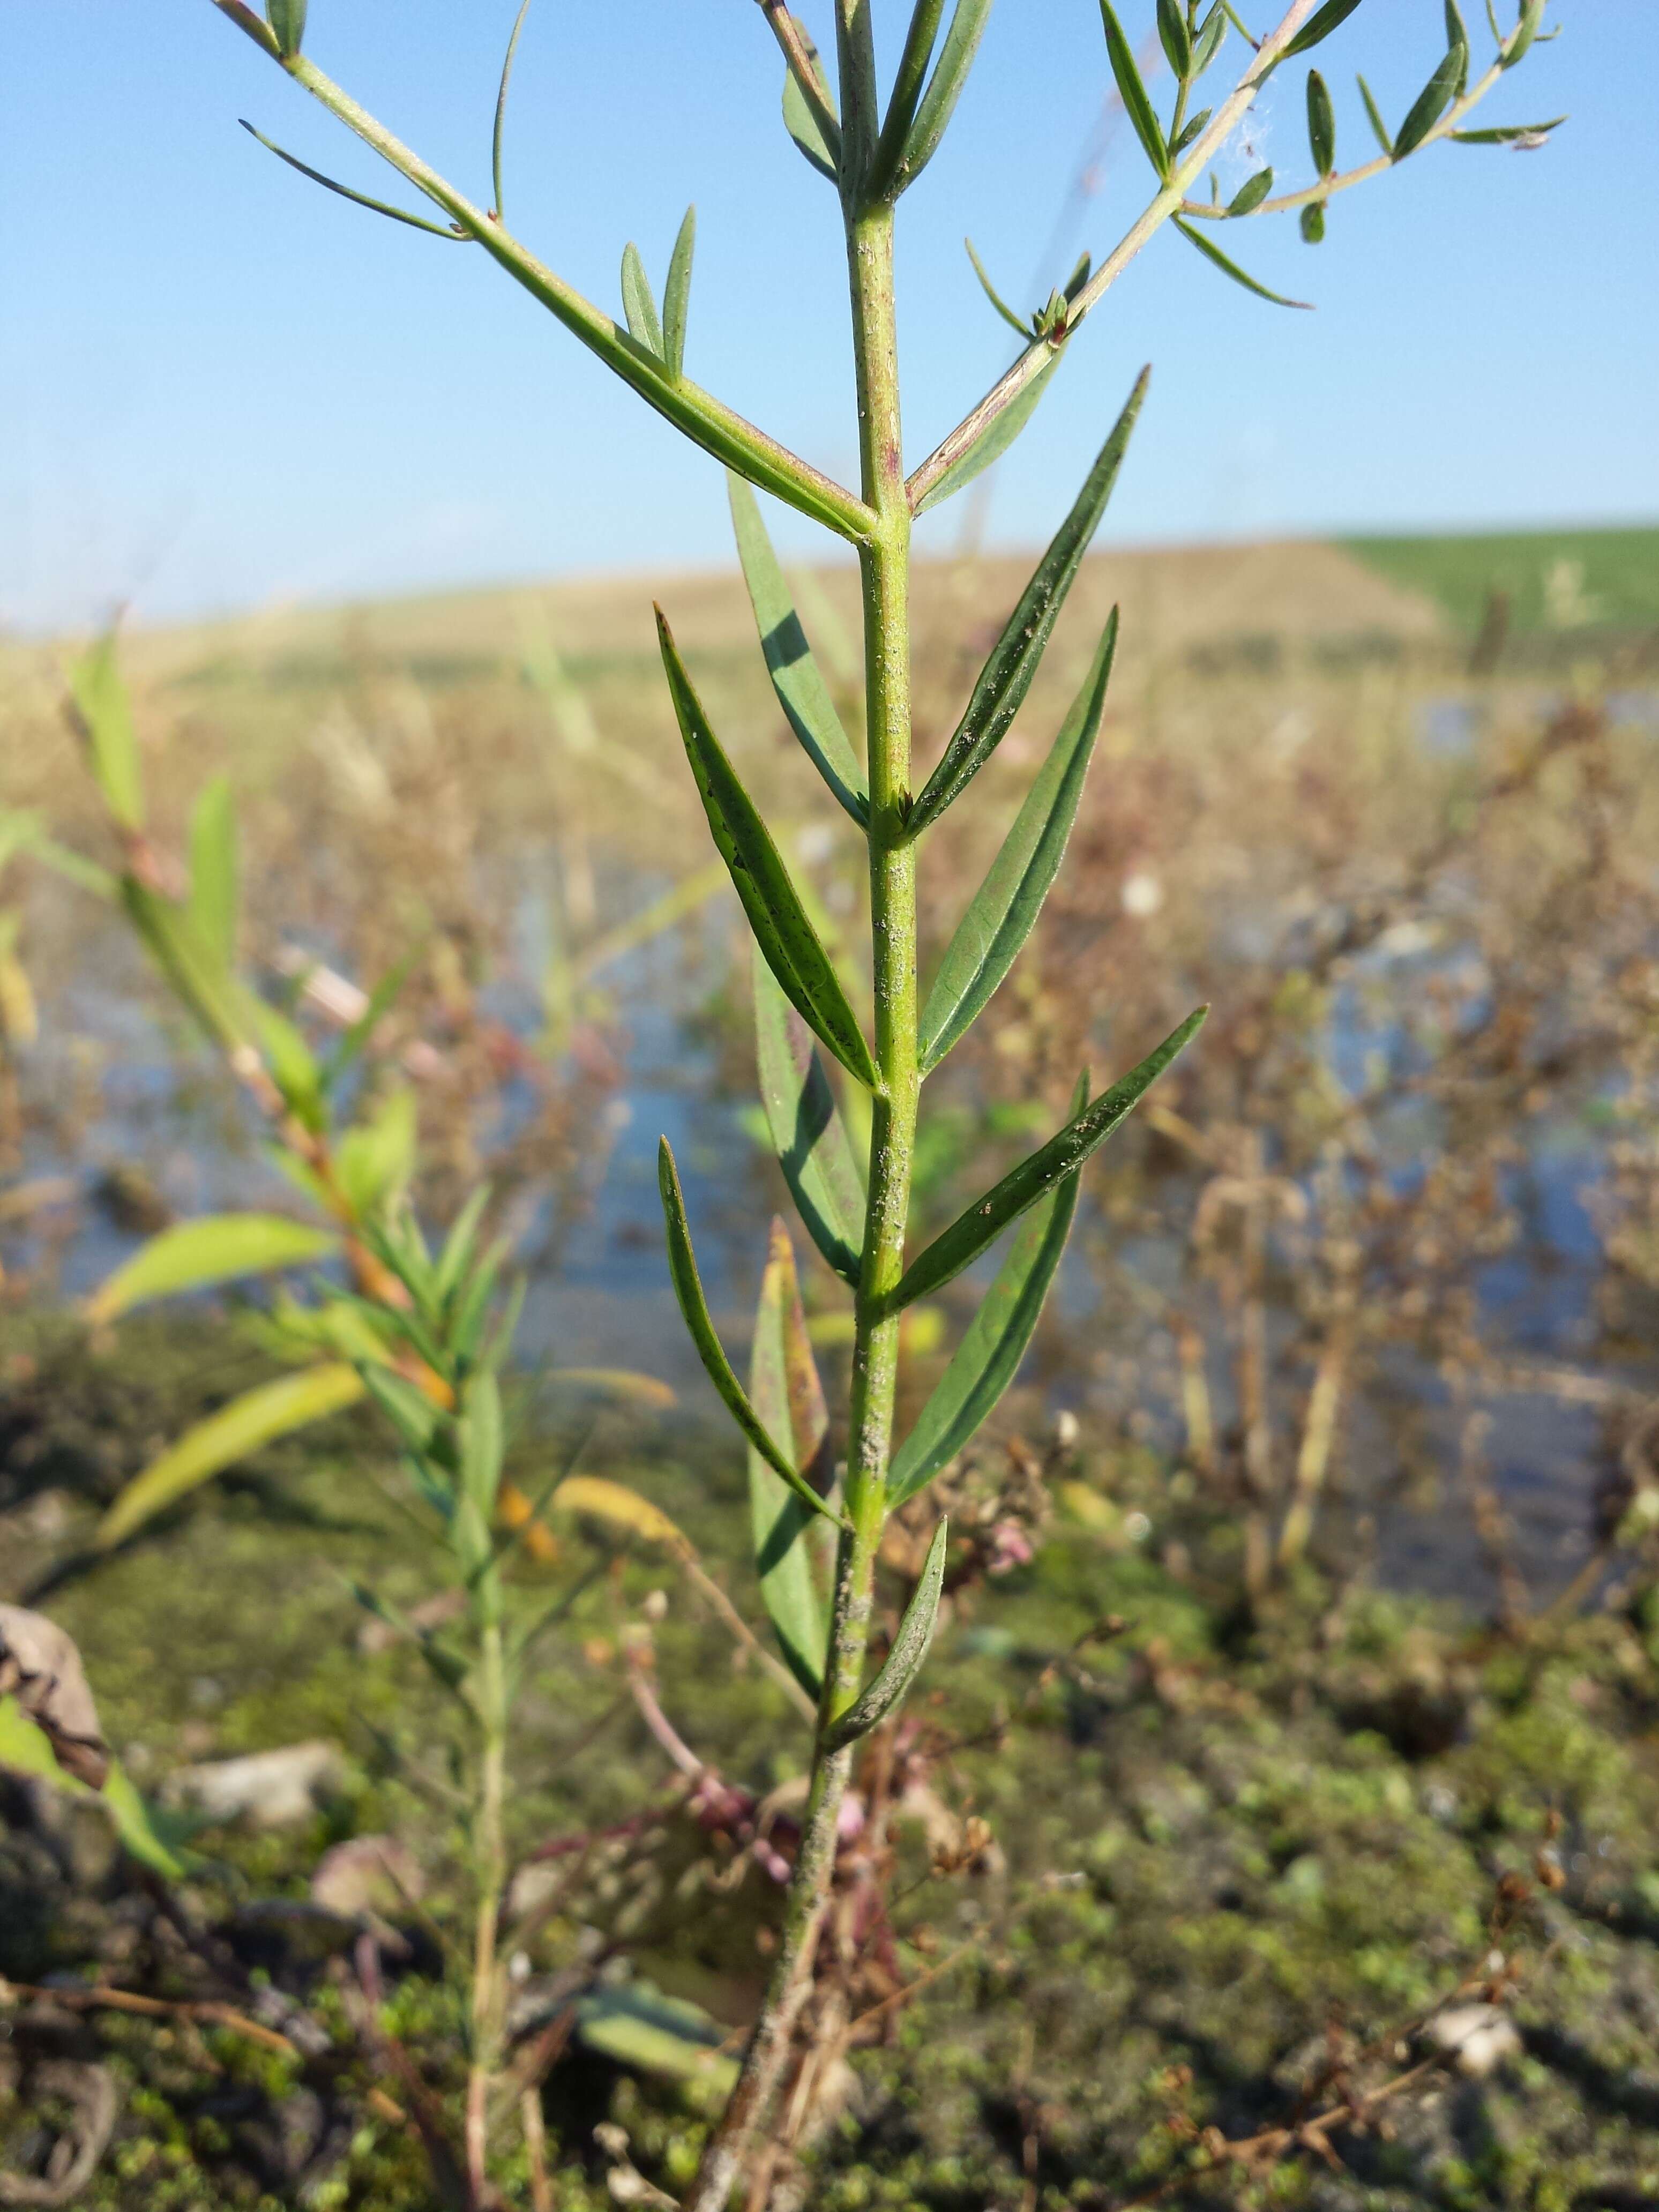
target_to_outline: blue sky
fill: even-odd
[[[141,619],[525,576],[723,564],[729,558],[720,472],[644,410],[483,258],[366,216],[287,172],[235,126],[243,115],[314,163],[387,196],[401,187],[203,0],[8,0],[0,81],[0,624],[78,623],[127,599]],[[1335,204],[1325,246],[1305,248],[1288,222],[1239,227],[1227,240],[1266,282],[1318,302],[1313,316],[1271,309],[1224,281],[1174,235],[1161,236],[1097,312],[990,496],[990,539],[1027,544],[1051,529],[1141,362],[1155,362],[1154,389],[1106,530],[1119,543],[1367,528],[1659,517],[1659,203],[1628,179],[1652,138],[1651,0],[1563,1],[1564,32],[1499,88],[1489,119],[1573,118],[1542,153],[1443,148]],[[754,0],[536,0],[520,49],[508,148],[508,219],[544,257],[614,312],[621,246],[636,238],[658,283],[686,202],[700,215],[687,367],[702,381],[839,474],[854,468],[842,268],[835,199],[781,131],[777,58]],[[1086,149],[1098,148],[1109,83],[1096,0],[1000,0],[956,131],[901,210],[902,338],[913,460],[977,397],[1010,357],[961,248],[968,231],[1006,291],[1033,306],[1083,247],[1109,247],[1146,198],[1147,171],[1127,131],[1108,131],[1096,191],[1060,222]],[[311,0],[307,52],[454,179],[485,199],[494,86],[514,0]],[[1320,57],[1337,94],[1340,161],[1372,150],[1352,81],[1359,67],[1397,120],[1443,45],[1441,0],[1370,0]],[[1265,155],[1297,183],[1305,176],[1300,68],[1273,88],[1252,127]],[[930,520],[926,543],[947,550],[963,526],[961,501]],[[898,0],[876,0],[888,67],[903,23]],[[796,557],[832,544],[789,520],[779,533]],[[1137,41],[1151,22],[1150,0],[1121,9]]]

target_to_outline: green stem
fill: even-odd
[[[503,1826],[507,1700],[502,1632],[498,1617],[487,1619],[481,1631],[477,1703],[482,1735],[478,1795],[474,1814],[474,1852],[477,1893],[471,2013],[471,2051],[465,2125],[466,2161],[470,2190],[475,2205],[487,2202],[487,2126],[489,2087],[499,2068],[502,2023],[496,1942],[507,1870]],[[483,1580],[495,1581],[494,1571]]]
[[[897,1376],[899,1321],[889,1297],[902,1276],[920,1080],[917,1039],[915,848],[903,822],[910,777],[909,512],[903,480],[893,276],[893,216],[891,205],[848,212],[848,230],[864,497],[878,521],[860,550],[864,612],[871,820],[868,830],[877,1063],[881,1085],[874,1098],[863,1276],[857,1290],[846,1489],[848,1528],[841,1538],[830,1648],[808,1802],[773,1972],[732,2099],[684,2203],[685,2212],[723,2212],[754,2131],[762,2125],[788,2058],[796,2022],[810,1992],[812,1961],[833,1878],[840,1814],[854,1750],[825,1751],[824,1727],[850,1705],[861,1686],[881,1534]]]

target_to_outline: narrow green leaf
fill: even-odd
[[[1114,607],[1088,676],[993,864],[954,933],[927,998],[920,1024],[921,1072],[929,1073],[967,1031],[1006,976],[1030,933],[1060,864],[1075,817],[1103,708],[1118,634],[1118,610]]]
[[[331,1091],[368,1048],[380,1025],[402,991],[423,947],[418,945],[411,949],[381,977],[369,994],[362,1013],[344,1030],[327,1057],[321,1074],[324,1091]]]
[[[842,145],[838,124],[826,129],[820,123],[792,70],[787,67],[781,101],[785,126],[808,162],[831,182],[838,182]],[[816,46],[796,18],[795,26],[812,70],[816,88],[830,118],[834,118],[834,101]]]
[[[425,1461],[429,1455],[442,1418],[436,1405],[423,1389],[380,1361],[357,1363],[355,1369],[365,1389],[397,1435],[406,1452],[417,1461]]]
[[[1326,234],[1326,210],[1323,202],[1309,203],[1302,210],[1300,218],[1300,232],[1303,241],[1312,246],[1322,243]]]
[[[204,789],[192,812],[190,832],[190,887],[187,911],[191,926],[205,948],[228,975],[234,969],[240,898],[236,821],[228,780],[219,776]]]
[[[663,305],[663,331],[665,357],[670,374],[678,379],[684,373],[684,349],[696,235],[696,210],[694,205],[688,208],[677,237],[670,261]]]
[[[865,1194],[832,1091],[805,1025],[785,996],[757,947],[753,963],[759,1088],[775,1151],[804,1224],[827,1263],[848,1283],[856,1286],[860,1276]]]
[[[473,1376],[466,1389],[464,1413],[459,1423],[461,1488],[487,1526],[493,1518],[501,1474],[504,1432],[499,1385],[494,1375],[487,1372]]]
[[[1031,336],[1031,328],[1003,300],[995,289],[970,239],[964,238],[964,245],[972,266],[981,285],[995,312],[1025,341]]]
[[[1504,50],[1500,57],[1500,66],[1506,70],[1514,66],[1522,59],[1537,37],[1541,27],[1546,0],[1522,0],[1516,31],[1510,44]]]
[[[967,1446],[1015,1377],[1036,1327],[1050,1284],[1060,1264],[1074,1215],[1080,1178],[1067,1175],[1030,1209],[1011,1243],[1010,1249],[951,1361],[891,1463],[886,1499],[891,1509],[911,1498]],[[1079,1082],[1073,1115],[1081,1114],[1087,1103],[1087,1078]]]
[[[370,1115],[349,1129],[334,1147],[335,1179],[356,1216],[361,1217],[402,1197],[414,1173],[417,1139],[417,1113],[414,1091],[405,1085],[392,1091]]]
[[[261,1044],[270,1072],[286,1103],[308,1129],[320,1132],[326,1119],[321,1066],[297,1025],[277,1009],[249,993],[246,996],[246,1012]]]
[[[1392,159],[1395,155],[1395,143],[1389,132],[1377,104],[1364,76],[1357,76],[1356,80],[1370,125],[1382,151]]]
[[[991,0],[957,0],[938,59],[904,145],[896,179],[901,191],[912,185],[936,153],[971,70],[989,16]]]
[[[1408,112],[1395,139],[1393,158],[1397,161],[1404,159],[1422,144],[1452,101],[1460,76],[1467,67],[1467,47],[1455,46],[1449,51]]]
[[[119,879],[119,896],[136,932],[166,981],[217,1048],[231,1051],[251,1042],[254,1033],[253,1001],[234,986],[200,938],[185,911],[129,875]]]
[[[828,1644],[834,1539],[822,1516],[812,1512],[751,1445],[748,1458],[753,1551],[763,1596],[786,1662],[810,1696],[819,1696]],[[775,1218],[758,1305],[750,1366],[750,1399],[769,1432],[786,1437],[793,1462],[823,1481],[828,1474],[828,1415],[808,1336],[790,1240],[782,1223]]]
[[[913,512],[918,516],[957,494],[999,459],[1011,447],[1031,416],[1062,357],[1063,349],[1044,340],[1042,344],[1050,358],[1029,378],[1012,403],[997,414],[975,441],[940,476],[913,505]]]
[[[868,824],[868,797],[863,773],[805,634],[751,487],[734,472],[728,472],[728,495],[739,558],[773,688],[794,733],[835,797],[861,829]]]
[[[1200,1027],[1209,1010],[1201,1006],[1135,1068],[1075,1116],[1059,1133],[988,1192],[926,1249],[908,1270],[889,1300],[890,1310],[897,1310],[935,1292],[968,1266],[998,1237],[1001,1231],[1082,1164],[1120,1125],[1156,1079],[1171,1063]]]
[[[919,1674],[933,1636],[942,1587],[948,1540],[948,1522],[941,1518],[887,1660],[874,1678],[851,1705],[823,1732],[825,1750],[838,1750],[870,1732],[897,1708]]]
[[[682,735],[717,848],[727,867],[757,941],[786,994],[821,1040],[860,1082],[874,1091],[879,1080],[861,1030],[779,854],[757,810],[715,738],[680,659],[659,607],[657,617],[662,657]]]
[[[258,131],[245,118],[240,118],[243,129],[285,164],[334,194],[387,218],[453,242],[471,242],[451,225],[437,222],[350,188],[307,164]]]
[[[1322,178],[1332,174],[1334,166],[1334,107],[1327,85],[1318,70],[1310,70],[1306,90],[1308,136],[1313,161],[1317,173]]]
[[[678,1171],[665,1137],[659,1147],[659,1188],[664,1211],[671,1276],[682,1314],[708,1376],[750,1446],[812,1511],[840,1525],[840,1516],[813,1489],[783,1452],[760,1420],[732,1368],[709,1315],[694,1255]]]
[[[1164,134],[1129,44],[1109,0],[1100,0],[1109,63],[1123,106],[1149,160],[1159,178],[1168,178],[1169,155]]]
[[[866,191],[871,200],[885,199],[896,184],[925,84],[944,9],[944,0],[915,0],[891,95],[867,179]]]
[[[1210,108],[1206,108],[1191,117],[1170,147],[1172,156],[1177,156],[1200,136],[1210,120],[1213,111]]]
[[[71,699],[89,750],[94,775],[106,805],[120,828],[136,833],[143,829],[144,814],[141,765],[129,696],[118,670],[117,635],[111,629],[74,663],[68,674]]]
[[[261,1447],[357,1401],[363,1394],[363,1381],[352,1365],[330,1363],[254,1388],[193,1426],[125,1486],[94,1531],[94,1548],[104,1552],[124,1541],[155,1514]]]
[[[1227,213],[1230,217],[1242,217],[1251,214],[1270,194],[1273,179],[1273,170],[1269,167],[1253,174],[1228,203]]]
[[[1147,389],[1151,370],[1143,370],[1066,518],[1059,529],[987,660],[961,721],[911,812],[910,825],[918,832],[945,810],[995,750],[1023,705],[1064,602],[1108,503]]]
[[[1449,51],[1461,49],[1462,56],[1462,67],[1454,89],[1454,97],[1462,98],[1468,89],[1469,46],[1468,29],[1456,0],[1444,0],[1444,16]]]
[[[531,1],[522,0],[510,34],[499,83],[492,140],[492,179],[494,191],[494,210],[497,222],[505,222],[503,181],[504,133],[508,91],[520,39]]]
[[[1219,0],[1216,1],[1200,25],[1194,42],[1192,75],[1194,81],[1202,76],[1215,59],[1226,34],[1228,26],[1225,9]]]
[[[280,55],[284,60],[300,54],[306,25],[308,0],[267,0],[267,18]]]
[[[1208,259],[1243,288],[1269,302],[1290,308],[1308,309],[1311,303],[1299,301],[1275,293],[1249,276],[1190,222],[1176,216],[1173,220],[1177,230]]]
[[[333,1233],[276,1215],[238,1212],[180,1223],[151,1237],[105,1280],[88,1303],[87,1317],[95,1323],[106,1323],[145,1303],[251,1275],[263,1274],[315,1263],[339,1249],[339,1238]]]
[[[665,359],[664,334],[656,304],[637,246],[631,241],[625,246],[622,262],[621,287],[625,317],[629,331],[635,342],[661,362]]]
[[[478,1231],[493,1193],[488,1183],[477,1185],[469,1195],[451,1225],[432,1275],[429,1302],[434,1311],[445,1308],[473,1268]]]
[[[66,1793],[103,1806],[123,1846],[131,1856],[168,1881],[178,1883],[188,1878],[191,1863],[180,1856],[164,1834],[153,1809],[141,1796],[118,1761],[112,1760],[101,1788],[95,1790],[59,1765],[49,1739],[32,1717],[25,1714],[14,1697],[0,1697],[0,1768],[50,1783]]]
[[[410,1620],[398,1607],[377,1592],[354,1580],[348,1583],[352,1595],[361,1607],[414,1646],[444,1686],[458,1692],[470,1671],[466,1661],[431,1632]]]
[[[1184,83],[1192,73],[1194,58],[1193,44],[1183,0],[1157,0],[1156,15],[1158,33],[1168,64],[1178,83]]]
[[[1529,146],[1541,143],[1549,133],[1569,119],[1565,114],[1535,125],[1497,126],[1471,131],[1455,131],[1448,135],[1457,143],[1473,144]]]
[[[1326,0],[1326,3],[1318,9],[1299,32],[1287,44],[1280,58],[1288,58],[1311,49],[1335,31],[1355,10],[1361,0]]]

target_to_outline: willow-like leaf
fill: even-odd
[[[1459,78],[1467,68],[1467,47],[1455,46],[1449,49],[1407,114],[1394,140],[1393,158],[1397,161],[1406,158],[1424,143],[1455,95]]]
[[[995,416],[979,435],[919,497],[912,495],[914,514],[919,516],[962,490],[1011,447],[1034,411],[1062,357],[1064,349],[1045,338],[1039,343],[1050,357],[1029,378],[1012,401]]]
[[[1455,131],[1448,134],[1454,142],[1466,144],[1509,145],[1540,143],[1552,131],[1569,119],[1565,114],[1535,125],[1496,126],[1470,131]]]
[[[853,1154],[830,1084],[805,1024],[788,1002],[757,947],[753,965],[759,1088],[775,1151],[802,1220],[827,1263],[846,1281],[856,1286],[860,1276],[865,1194]]]
[[[885,198],[894,187],[921,98],[944,9],[944,0],[915,0],[904,46],[866,184],[866,191],[872,200]]]
[[[966,1447],[1014,1379],[1040,1318],[1047,1291],[1061,1261],[1076,1208],[1080,1178],[1074,1173],[1065,1177],[1030,1210],[1012,1242],[1007,1255],[916,1423],[894,1456],[888,1479],[887,1504],[895,1508],[913,1497]],[[1073,1115],[1080,1114],[1087,1104],[1086,1077],[1073,1098]]]
[[[1228,26],[1225,9],[1219,0],[1216,1],[1199,26],[1193,49],[1192,76],[1194,82],[1205,74],[1214,60],[1225,37]]]
[[[783,990],[819,1038],[860,1082],[874,1091],[879,1081],[861,1030],[779,854],[757,810],[714,737],[680,659],[659,607],[657,617],[663,660],[682,735],[714,841],[727,867],[762,951]]]
[[[1273,180],[1273,170],[1269,167],[1253,174],[1228,203],[1227,213],[1230,217],[1242,217],[1251,214],[1269,196]]]
[[[1300,234],[1304,243],[1316,245],[1322,243],[1326,234],[1326,209],[1323,202],[1313,202],[1303,206],[1299,221]]]
[[[694,1255],[681,1188],[671,1147],[664,1137],[659,1147],[659,1188],[664,1211],[671,1276],[685,1324],[708,1377],[749,1443],[799,1498],[813,1511],[840,1525],[840,1516],[811,1486],[777,1444],[757,1413],[731,1365],[709,1315]]]
[[[1006,976],[1031,931],[1060,863],[1075,817],[1103,708],[1118,634],[1118,609],[1113,608],[1091,668],[992,866],[955,931],[926,1000],[920,1025],[921,1066],[924,1075],[939,1064],[970,1026]]]
[[[793,732],[836,799],[861,829],[868,825],[868,799],[864,775],[805,634],[752,489],[733,472],[728,472],[729,501],[739,558],[774,691]]]
[[[191,926],[207,951],[228,974],[234,967],[240,900],[236,823],[228,781],[220,776],[205,786],[192,811],[190,828],[190,887],[186,910]]]
[[[930,161],[942,139],[969,76],[988,19],[992,0],[957,0],[939,54],[904,144],[896,178],[898,191],[907,190]]]
[[[106,632],[72,665],[68,680],[76,715],[88,748],[93,774],[106,806],[121,829],[137,832],[143,827],[144,810],[141,766],[129,695],[119,672],[117,636],[113,630]]]
[[[307,13],[307,0],[267,0],[267,18],[280,55],[284,59],[298,55],[301,49]]]
[[[917,832],[943,812],[994,751],[1023,704],[1067,593],[1108,503],[1148,386],[1151,370],[1143,370],[1066,520],[1051,543],[983,667],[964,714],[911,812],[910,825]]]
[[[820,1695],[828,1643],[834,1542],[822,1516],[811,1511],[751,1445],[748,1460],[753,1552],[763,1601],[788,1668],[811,1698]],[[794,1464],[823,1480],[827,1474],[828,1418],[823,1395],[807,1334],[792,1246],[782,1222],[774,1219],[760,1295],[751,1357],[750,1393],[757,1414],[770,1431],[785,1437]]]
[[[797,19],[796,25],[825,113],[822,123],[805,95],[793,70],[787,68],[782,94],[782,111],[785,125],[800,152],[811,166],[831,182],[837,182],[842,148],[839,126],[834,117],[834,100],[816,47]]]
[[[1125,110],[1152,166],[1162,179],[1169,173],[1169,153],[1164,133],[1134,58],[1134,54],[1109,0],[1100,0],[1109,64]]]
[[[903,1699],[924,1663],[936,1624],[948,1542],[948,1522],[940,1520],[887,1660],[872,1681],[848,1709],[824,1730],[823,1741],[825,1750],[836,1751],[860,1739],[889,1717]]]
[[[1537,37],[1541,27],[1546,0],[1523,0],[1516,31],[1510,44],[1503,49],[1499,64],[1507,70],[1522,59]]]
[[[621,270],[621,287],[625,318],[630,333],[637,343],[660,361],[665,359],[664,335],[656,302],[636,246],[630,240],[624,248]]]
[[[531,0],[522,0],[510,34],[499,83],[492,138],[492,179],[494,192],[494,211],[498,222],[505,222],[503,184],[504,133],[508,92],[519,42]]]
[[[1024,340],[1031,335],[1030,327],[1008,306],[997,291],[970,239],[965,237],[963,243],[975,275],[990,303],[999,316]]]
[[[1182,0],[1157,0],[1156,14],[1157,29],[1166,60],[1178,83],[1184,83],[1193,72],[1194,57],[1193,42]]]
[[[1310,309],[1311,303],[1297,301],[1274,292],[1248,274],[1208,239],[1191,222],[1174,217],[1175,227],[1197,250],[1235,282],[1255,295],[1272,303],[1290,308]]]
[[[243,128],[268,150],[295,171],[337,195],[387,218],[452,242],[471,242],[463,233],[347,186],[304,162],[264,135],[245,118],[240,118]]]
[[[696,235],[696,210],[689,206],[672,249],[665,290],[662,321],[665,356],[670,374],[677,378],[683,374],[686,331]]]
[[[938,1291],[974,1261],[1008,1225],[1066,1176],[1073,1173],[1116,1129],[1146,1091],[1195,1035],[1208,1013],[1207,1006],[1200,1006],[1131,1072],[1072,1119],[1060,1132],[981,1198],[928,1246],[909,1267],[889,1299],[889,1310],[898,1310]]]
[[[1395,155],[1395,143],[1383,119],[1378,105],[1364,77],[1358,75],[1356,81],[1370,124],[1382,151],[1392,160]]]
[[[240,991],[195,929],[186,911],[129,875],[119,879],[119,896],[136,931],[161,973],[216,1047],[230,1051],[252,1041],[253,1002]]]
[[[315,1263],[338,1250],[339,1239],[336,1234],[275,1214],[238,1212],[210,1216],[175,1224],[152,1237],[102,1283],[87,1305],[87,1318],[95,1323],[106,1323],[142,1304],[233,1280]]]
[[[1326,0],[1298,33],[1287,43],[1280,59],[1289,58],[1312,48],[1331,34],[1353,13],[1360,3],[1360,0]]]
[[[1317,70],[1310,70],[1306,90],[1307,125],[1310,152],[1316,172],[1322,179],[1331,174],[1334,167],[1334,110],[1327,85]]]
[[[1462,55],[1462,67],[1454,89],[1454,96],[1462,99],[1468,88],[1469,57],[1469,44],[1468,29],[1456,0],[1444,0],[1444,16],[1449,51],[1461,49]]]

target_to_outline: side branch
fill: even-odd
[[[1250,106],[1260,86],[1281,58],[1285,49],[1313,12],[1318,0],[1294,0],[1283,19],[1257,49],[1243,76],[1146,208],[1070,304],[1062,329],[1033,344],[907,480],[911,510],[916,513],[928,493],[1053,360],[1055,352],[1165,222],[1183,211],[1188,187],[1228,138]]]
[[[301,54],[283,62],[287,72],[351,131],[434,203],[644,400],[695,442],[745,478],[855,544],[868,538],[876,517],[862,501],[682,374],[676,377],[636,344],[610,317],[539,261],[499,222],[466,198]]]

